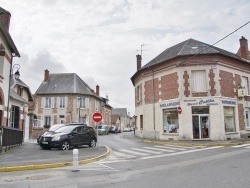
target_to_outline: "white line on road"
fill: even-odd
[[[171,147],[165,146],[161,146],[158,145],[154,147],[165,148],[177,150],[183,151],[188,149],[181,148]]]
[[[135,150],[148,153],[157,154],[162,154],[162,152],[151,151],[146,149],[134,148],[131,149]]]
[[[207,150],[220,148],[225,146],[214,146],[216,147],[212,147],[199,149],[184,151],[176,153],[167,154],[152,156],[142,157],[139,159],[147,159],[156,158],[168,156],[171,156],[183,154],[190,153],[194,152]]]
[[[148,149],[160,151],[169,152],[175,152],[175,151],[161,148],[148,147],[144,147],[142,148]]]
[[[237,148],[241,147],[250,146],[250,144],[244,144],[240,145],[233,146],[231,147]]]
[[[150,155],[149,154],[141,153],[129,150],[125,149],[120,149],[119,151],[130,153],[137,155],[146,156]]]

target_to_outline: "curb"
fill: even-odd
[[[232,143],[180,143],[159,141],[144,140],[140,140],[140,142],[150,143],[159,144],[165,145],[164,144],[179,146],[211,146],[209,147],[216,146],[223,146],[227,147],[239,145],[245,144],[249,144],[250,142],[250,141],[243,141]]]
[[[62,163],[55,163],[47,164],[31,165],[21,166],[5,167],[1,167],[0,169],[0,173],[3,172],[12,172],[16,171],[33,170],[42,169],[51,168],[64,167],[68,166],[72,166],[73,164],[73,162],[66,162]],[[110,151],[108,147],[107,146],[103,146],[106,148],[107,152],[99,156],[92,158],[82,160],[78,161],[78,164],[85,164],[93,162],[98,161],[107,157],[110,153]]]

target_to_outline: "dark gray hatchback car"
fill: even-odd
[[[76,124],[70,124],[56,130],[50,135],[42,135],[41,139],[40,140],[40,146],[45,149],[58,148],[62,149],[63,150],[68,150],[72,147],[76,147],[82,145],[87,145],[90,147],[95,147],[96,145],[97,139],[95,130],[91,127],[86,126],[88,125]]]

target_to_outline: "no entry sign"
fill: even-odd
[[[182,113],[182,109],[179,105],[177,108],[178,114],[181,114]]]
[[[93,121],[97,123],[101,121],[102,119],[102,114],[98,112],[95,112],[92,117]]]

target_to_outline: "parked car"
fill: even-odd
[[[118,126],[114,125],[112,125],[109,129],[109,133],[118,133]]]
[[[130,132],[130,128],[128,127],[124,127],[123,132]]]
[[[42,134],[38,135],[37,140],[38,145],[40,143],[40,139],[42,135],[47,135],[51,134],[58,129],[66,125],[64,124],[57,124],[53,125],[47,130]]]
[[[102,125],[98,125],[98,134],[103,135],[108,135],[109,133],[109,126],[104,124],[100,124]]]
[[[60,128],[55,131],[50,135],[42,135],[41,138],[40,142],[40,146],[45,149],[55,148],[59,148],[63,150],[68,150],[72,147],[76,147],[82,145],[87,145],[90,147],[94,147],[96,146],[97,138],[95,130],[91,127],[86,126],[88,125],[78,124],[69,124]]]

